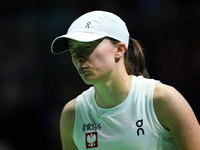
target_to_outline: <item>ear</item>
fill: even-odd
[[[126,45],[123,43],[121,42],[117,44],[117,49],[115,53],[115,58],[117,59],[121,58],[124,54],[126,50]]]

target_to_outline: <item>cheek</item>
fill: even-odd
[[[99,63],[102,65],[100,66],[107,67],[115,62],[115,47],[109,42],[111,41],[105,40],[103,42],[99,44],[97,48],[92,52],[94,53],[91,53],[90,58],[98,63]]]
[[[90,59],[94,61],[93,62],[97,68],[98,69],[104,72],[105,72],[109,69],[112,69],[115,63],[115,59],[113,54],[111,53],[101,53],[97,55],[92,56],[94,55],[91,55]]]

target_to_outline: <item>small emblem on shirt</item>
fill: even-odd
[[[140,136],[141,132],[144,136],[145,133],[143,127],[142,129],[143,123],[143,119],[140,119],[142,120],[138,120],[136,123],[137,128],[138,127],[137,131],[137,135]]]
[[[86,133],[85,137],[86,145],[86,149],[91,148],[99,147],[98,146],[98,139],[97,132],[93,132],[89,133]]]

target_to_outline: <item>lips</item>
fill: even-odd
[[[79,69],[79,73],[82,74],[86,73],[89,69],[88,67],[82,67]]]

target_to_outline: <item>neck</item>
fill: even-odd
[[[132,77],[130,75],[126,74],[127,75],[120,76],[118,75],[117,77],[113,78],[105,83],[102,83],[98,85],[94,85],[95,91],[95,98],[98,105],[103,108],[109,108],[114,107],[122,103],[126,98],[130,90],[132,81]]]

